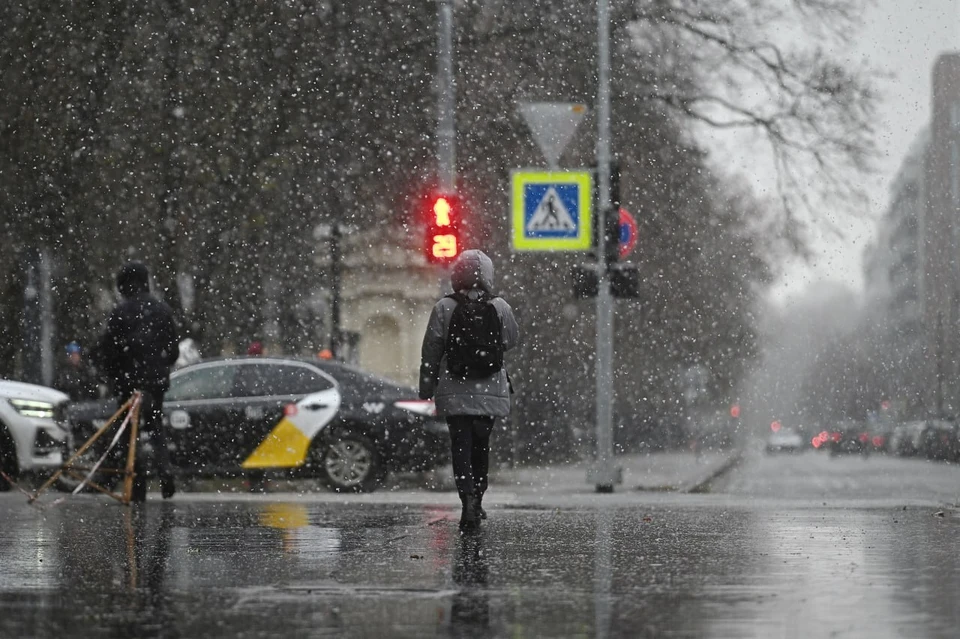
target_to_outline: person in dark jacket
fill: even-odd
[[[510,415],[510,386],[506,369],[502,368],[481,379],[464,379],[450,374],[446,365],[447,334],[457,301],[445,296],[433,308],[422,343],[419,394],[422,399],[435,399],[437,416],[446,417],[450,432],[453,469],[457,488],[463,507],[460,523],[462,529],[476,528],[486,515],[482,507],[482,499],[486,490],[489,461],[489,441],[496,418]],[[517,346],[519,330],[510,305],[500,297],[494,296],[494,267],[489,257],[479,250],[469,250],[462,253],[451,267],[451,283],[453,290],[475,300],[481,297],[492,297],[489,302],[496,308],[502,327],[501,341],[505,352]]]
[[[164,498],[172,497],[175,491],[162,417],[163,397],[169,387],[169,374],[179,355],[179,335],[172,310],[168,305],[150,294],[148,268],[140,262],[130,262],[122,267],[116,278],[117,289],[122,298],[108,318],[105,329],[92,355],[94,363],[109,385],[113,395],[121,406],[137,390],[141,391],[140,427],[153,437],[154,456]],[[142,501],[146,499],[146,480],[143,465],[137,459],[133,500]],[[127,455],[128,438],[122,437],[115,449],[112,465],[122,467]]]
[[[99,385],[96,377],[88,364],[84,359],[81,345],[75,341],[68,343],[65,349],[67,360],[60,372],[55,383],[55,388],[67,394],[72,401],[78,401],[95,399],[99,398]]]

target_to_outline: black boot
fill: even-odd
[[[175,481],[172,475],[163,475],[160,479],[161,492],[163,499],[171,499],[176,493]]]
[[[147,477],[142,473],[135,473],[133,481],[131,498],[131,502],[136,503],[142,503],[146,501],[147,497]]]
[[[461,500],[463,505],[459,527],[462,530],[474,530],[478,528],[480,520],[478,513],[478,501],[476,495],[468,495]]]
[[[479,519],[483,520],[487,519],[487,515],[485,511],[482,506],[483,492],[476,492],[476,504],[477,512]]]

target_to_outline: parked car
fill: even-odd
[[[768,454],[772,454],[780,452],[789,452],[793,453],[802,452],[805,447],[805,442],[803,437],[794,429],[783,427],[772,433],[768,436],[765,449]]]
[[[890,441],[888,445],[889,451],[900,456],[915,456],[921,454],[920,450],[923,434],[926,427],[925,421],[912,421],[899,424],[893,429]]]
[[[171,374],[171,385],[165,399],[164,415],[175,474],[184,477],[225,477],[245,475],[254,478],[269,472],[295,478],[317,478],[336,491],[371,491],[380,485],[391,471],[425,471],[445,463],[449,457],[446,424],[436,418],[433,402],[419,400],[416,391],[340,363],[310,358],[270,357],[242,357],[208,360],[182,367]],[[66,417],[75,447],[87,439],[116,409],[113,403],[91,402],[69,405]]]
[[[927,420],[921,433],[918,449],[919,453],[928,459],[942,461],[956,461],[960,456],[960,447],[958,443],[957,428],[955,423],[945,420]]]
[[[62,392],[43,386],[7,380],[0,380],[0,470],[16,482],[20,476],[37,474],[59,467],[62,462],[62,450],[68,434],[55,420],[55,415],[67,402],[68,396]],[[0,491],[10,490],[10,484],[0,475]]]
[[[864,423],[853,421],[840,422],[830,429],[827,441],[828,448],[832,456],[843,454],[857,454],[865,456],[869,455],[871,451],[870,435]]]
[[[884,424],[886,425],[876,426],[869,431],[869,439],[872,451],[878,453],[888,453],[892,451],[889,448],[894,428],[892,424]]]

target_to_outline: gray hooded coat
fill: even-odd
[[[438,416],[465,415],[508,416],[510,409],[510,390],[505,368],[486,378],[465,380],[450,376],[446,367],[445,347],[448,329],[456,301],[449,298],[443,298],[433,307],[422,345],[419,390],[420,397],[424,399],[435,398]],[[493,295],[494,268],[491,259],[480,250],[468,250],[461,254],[452,266],[451,281],[453,290],[475,298],[483,292]],[[497,297],[490,302],[497,309],[503,327],[502,338],[505,352],[514,348],[518,341],[518,327],[511,308],[504,299]]]

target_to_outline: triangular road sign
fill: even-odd
[[[527,224],[527,232],[554,231],[573,231],[577,229],[577,225],[555,188],[550,186],[545,193]]]
[[[556,168],[563,150],[569,142],[587,111],[586,106],[578,103],[544,102],[530,102],[520,104],[520,111],[550,167]]]

